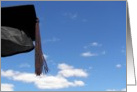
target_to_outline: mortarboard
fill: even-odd
[[[46,73],[48,70],[47,65],[42,52],[41,43],[39,28],[39,21],[36,15],[35,9],[34,5],[21,5],[21,6],[3,7],[1,9],[1,56],[4,57],[10,56],[12,55],[16,55],[16,54],[28,52],[34,49],[35,47],[35,71],[36,75],[41,75],[43,68]],[[35,46],[33,45],[33,41],[35,41]]]

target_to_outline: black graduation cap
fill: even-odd
[[[21,6],[3,7],[1,9],[1,56],[4,57],[5,57],[17,54],[22,53],[28,52],[34,49],[35,47],[35,71],[36,75],[41,75],[43,68],[46,73],[48,70],[47,65],[42,52],[41,43],[39,28],[39,21],[36,15],[35,9],[34,5],[21,5]],[[33,41],[35,41],[35,46],[33,45]]]

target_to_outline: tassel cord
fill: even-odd
[[[36,28],[36,34],[35,32],[36,37],[35,48],[35,74],[39,76],[39,75],[42,73],[43,69],[46,74],[48,72],[48,68],[45,58],[44,58],[41,46],[41,41],[39,27],[39,20],[37,17]]]

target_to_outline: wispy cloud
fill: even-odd
[[[121,68],[123,66],[121,64],[117,64],[116,67],[117,68]]]
[[[121,52],[122,53],[125,55],[126,55],[126,48],[124,47],[122,47]]]
[[[45,54],[43,54],[44,58],[46,59],[49,64],[56,65],[56,64],[51,58],[50,60],[50,56]]]
[[[83,47],[86,49],[92,47],[101,47],[103,45],[97,42],[93,42]]]
[[[101,52],[102,55],[105,55],[106,53],[106,51]]]
[[[89,52],[85,52],[80,55],[84,57],[89,57],[98,56],[98,54]]]
[[[86,57],[90,57],[94,56],[105,55],[106,53],[106,51],[104,49],[101,53],[101,51],[93,53],[90,52],[90,49],[95,48],[93,49],[97,49],[97,51],[101,49],[102,48],[96,48],[98,47],[102,47],[102,44],[101,44],[97,42],[91,42],[93,43],[89,43],[89,44],[84,46],[84,49],[88,49],[89,51],[82,53],[81,56]]]
[[[42,89],[58,89],[72,87],[84,86],[86,84],[83,81],[75,79],[73,81],[70,81],[66,78],[69,77],[74,77],[75,75],[75,78],[78,77],[84,77],[88,75],[81,69],[77,69],[72,66],[70,66],[66,64],[59,64],[58,66],[59,70],[57,74],[57,75],[54,76],[50,75],[45,75],[37,76],[33,73],[19,72],[20,71],[9,70],[3,71],[5,70],[1,70],[1,76],[6,78],[11,79],[15,81],[18,81],[26,83],[33,83],[37,88]],[[68,70],[67,72],[69,73],[65,73],[66,70]],[[83,74],[78,74],[78,72],[81,73]],[[74,70],[76,72],[71,72]],[[70,74],[71,73],[73,74]]]
[[[90,70],[94,68],[90,66],[88,69]]]
[[[1,91],[14,91],[14,85],[13,84],[3,83],[1,85]]]
[[[125,50],[123,49],[120,51],[123,53],[125,53]]]
[[[126,91],[126,88],[122,88],[124,89],[121,89],[121,91]]]
[[[56,37],[52,37],[52,38],[44,40],[43,43],[52,42],[56,42],[60,41],[60,39]]]
[[[87,17],[83,17],[77,12],[67,12],[62,15],[68,19],[73,20],[77,20],[83,22],[83,23],[89,21],[85,18]]]
[[[43,54],[43,55],[46,60],[49,56],[45,54]]]
[[[126,91],[126,88],[124,88],[122,89],[117,90],[119,89],[108,89],[105,91]]]
[[[48,63],[51,63],[53,65],[58,65],[52,60],[48,60]]]
[[[87,22],[89,20],[86,19],[82,19],[82,22]]]
[[[105,91],[116,91],[116,89],[108,89]]]
[[[21,68],[30,68],[32,66],[27,63],[23,63],[18,66]]]
[[[65,13],[63,14],[64,16],[70,18],[68,19],[73,19],[73,20],[77,18],[78,17],[78,13],[77,12],[73,13],[69,12],[70,13]]]
[[[94,42],[89,44],[92,46],[100,46],[100,44],[96,42]]]

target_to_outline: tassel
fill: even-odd
[[[48,71],[48,69],[46,61],[43,55],[42,49],[41,46],[41,41],[39,27],[39,20],[37,17],[36,24],[36,28],[35,32],[36,30],[35,37],[36,37],[35,44],[35,74],[39,76],[40,76],[43,71],[43,69],[46,74]]]

